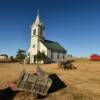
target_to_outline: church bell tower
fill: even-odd
[[[40,51],[40,41],[43,41],[44,39],[43,32],[44,28],[43,25],[40,20],[39,12],[38,11],[36,18],[31,27],[31,39],[30,44],[29,51],[28,51],[30,59],[30,63],[34,63],[34,59],[35,61],[34,56],[37,55],[38,51]]]

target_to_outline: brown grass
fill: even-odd
[[[41,65],[42,69],[46,71],[47,73],[51,74],[55,73],[66,85],[66,87],[55,92],[50,93],[47,97],[42,100],[100,100],[100,62],[84,60],[75,60],[77,61],[73,62],[74,66],[78,67],[77,68],[76,70],[66,70],[58,69],[57,64],[49,64]],[[16,80],[17,80],[19,74],[23,69],[24,67],[28,72],[33,73],[34,73],[36,69],[36,65],[25,65],[17,63],[7,63],[3,64],[0,64],[0,89],[5,88],[7,82],[12,82]],[[34,100],[32,94],[25,92],[20,92],[15,96],[14,100]]]

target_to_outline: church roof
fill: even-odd
[[[66,53],[66,50],[58,43],[53,41],[47,40],[42,41],[42,43],[49,49],[53,51],[62,52]]]

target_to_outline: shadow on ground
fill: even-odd
[[[13,100],[13,99],[17,92],[12,91],[9,87],[1,90],[0,91],[0,100]]]
[[[48,92],[49,93],[55,92],[61,89],[66,87],[66,86],[62,80],[61,82],[61,79],[55,74],[51,74],[49,77],[51,78],[53,82],[51,87]]]
[[[52,85],[49,90],[48,93],[49,94],[57,91],[66,87],[67,87],[61,79],[55,74],[51,74],[50,76],[49,74],[49,78],[51,78],[53,83],[52,84]],[[40,99],[42,99],[46,97],[47,96],[41,96],[39,94],[37,98]]]

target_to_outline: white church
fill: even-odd
[[[66,56],[66,52],[68,52],[58,43],[57,42],[45,39],[44,36],[43,31],[44,33],[44,27],[40,19],[39,13],[38,13],[35,20],[32,25],[31,28],[31,35],[30,46],[28,51],[30,62],[31,63],[35,63],[36,61],[35,57],[39,51],[40,52],[42,53],[43,51],[45,55],[47,60],[47,64],[48,62],[57,61],[64,61]]]

